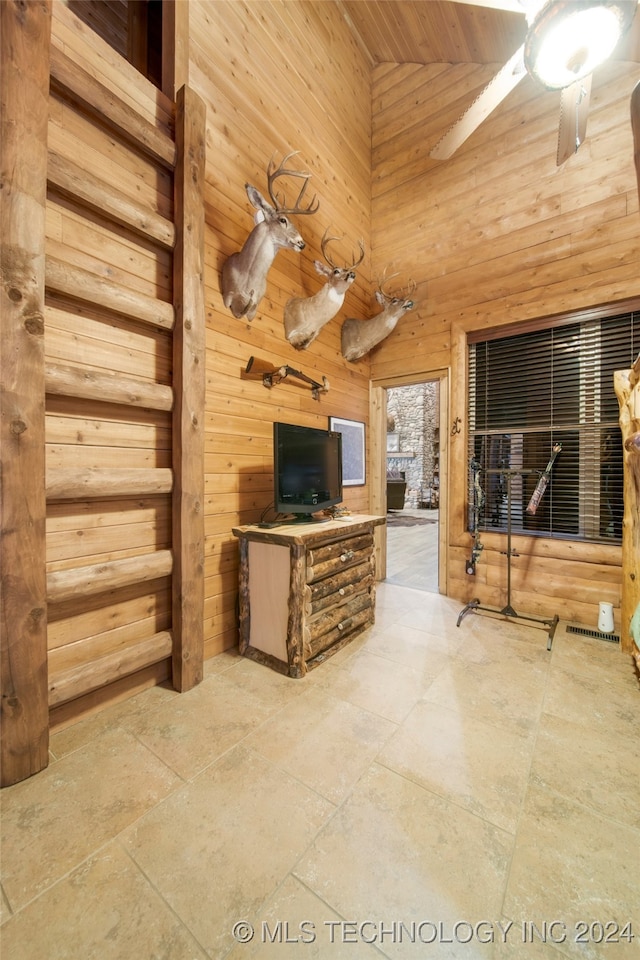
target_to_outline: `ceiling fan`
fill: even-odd
[[[621,37],[630,27],[640,0],[453,0],[463,3],[520,13],[526,17],[527,31],[524,42],[429,153],[433,159],[447,160],[498,106],[528,72],[546,88],[561,90],[557,162],[559,166],[577,150],[585,138],[593,69],[610,55]]]

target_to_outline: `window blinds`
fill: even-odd
[[[511,475],[511,525],[514,532],[591,541],[621,542],[623,505],[623,453],[618,404],[613,385],[614,370],[629,369],[640,351],[640,313],[634,312],[611,317],[578,319],[569,324],[471,344],[469,348],[469,461],[480,467],[480,482],[485,494],[478,521],[481,530],[505,530],[507,519],[507,470]],[[534,515],[527,514],[526,507],[556,443],[563,445],[553,465],[551,480]],[[473,476],[469,474],[470,529],[474,528]]]

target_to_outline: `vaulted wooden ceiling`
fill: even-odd
[[[448,0],[336,0],[360,47],[372,65],[385,62],[411,62],[427,64],[437,62],[465,63],[495,63],[500,65],[510,57],[524,40],[527,26],[524,15],[480,5],[480,0],[469,3],[459,3]],[[640,62],[640,13],[638,11],[631,29],[613,54],[617,60]]]

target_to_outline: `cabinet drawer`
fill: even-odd
[[[368,593],[354,599],[360,602],[360,608],[356,603],[350,610],[347,605],[341,608],[341,618],[335,622],[327,621],[321,625],[327,628],[313,636],[310,624],[309,636],[305,638],[304,647],[305,660],[309,661],[345,640],[354,631],[363,629],[374,622],[374,610],[372,598]],[[319,623],[315,628],[319,630]]]
[[[328,602],[335,602],[331,600],[326,599],[346,588],[373,576],[374,566],[373,558],[368,558],[366,562],[350,566],[345,569],[340,569],[337,573],[325,577],[305,586],[305,603],[306,613],[310,615],[312,607],[319,610]]]
[[[354,582],[350,582],[339,588],[335,591],[305,605],[305,616],[310,618],[333,607],[337,607],[342,605],[358,594],[370,591],[374,584],[374,579],[372,573]]]
[[[350,622],[354,615],[372,607],[372,595],[366,590],[348,599],[343,603],[329,607],[307,620],[304,630],[304,640],[312,646],[325,634],[335,629],[340,634],[349,628]]]
[[[373,534],[361,534],[361,535],[346,537],[327,544],[308,549],[307,554],[307,563],[311,568],[332,559],[336,558],[349,551],[358,551],[365,548],[371,549],[373,545]]]
[[[361,564],[370,559],[372,552],[372,545],[358,545],[353,541],[361,538],[355,538],[339,545],[340,549],[336,551],[334,556],[321,560],[308,555],[306,571],[306,583],[312,583],[337,573],[341,570]],[[310,555],[316,552],[309,551]]]

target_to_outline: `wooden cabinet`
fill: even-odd
[[[240,544],[239,607],[240,653],[297,679],[333,654],[375,621],[375,582],[374,527],[385,523],[385,517],[359,515],[343,520],[331,520],[321,523],[282,525],[269,529],[247,526],[232,529]]]

